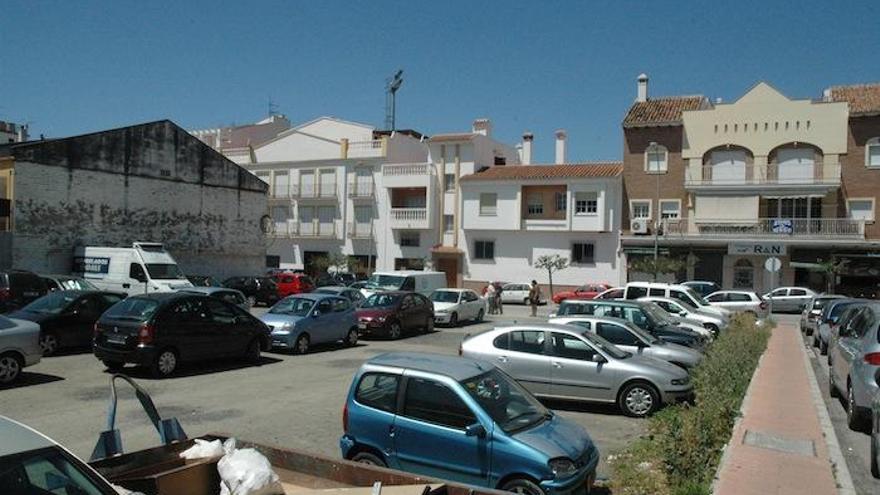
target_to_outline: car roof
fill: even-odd
[[[485,361],[456,356],[443,355],[430,353],[406,352],[393,352],[379,355],[368,360],[365,364],[370,365],[394,367],[444,375],[459,381],[488,372],[495,368],[492,364]]]
[[[240,292],[236,289],[224,287],[192,287],[181,289],[180,288],[179,292],[195,293],[206,294],[212,294],[216,292],[222,291],[227,292]]]
[[[325,286],[315,289],[315,291],[325,291],[329,290],[341,292],[347,289],[348,289],[348,287],[342,286]]]
[[[494,328],[494,330],[507,330],[507,331],[524,329],[522,330],[559,331],[566,331],[571,332],[572,328],[568,325],[553,323],[537,323],[535,324],[516,324],[499,326]],[[565,318],[569,316],[560,316],[556,318]],[[581,315],[572,315],[573,318]]]
[[[29,427],[7,417],[0,415],[0,436],[3,440],[0,444],[0,457],[8,455],[49,447],[55,446],[55,443],[45,436]]]

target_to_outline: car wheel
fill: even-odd
[[[247,299],[247,301],[250,307],[252,308],[256,306],[257,302],[257,300],[255,296],[248,296]]]
[[[167,377],[174,373],[178,365],[178,356],[172,349],[164,349],[157,354],[153,361],[151,368],[151,373],[154,377],[161,378]]]
[[[396,340],[402,337],[402,329],[399,322],[395,321],[389,326],[388,337],[393,340]]]
[[[310,344],[310,339],[308,334],[302,333],[297,339],[294,345],[293,353],[301,355],[307,354],[309,350]]]
[[[880,462],[878,462],[878,456],[880,456],[880,446],[878,446],[877,436],[876,432],[871,434],[870,451],[870,468],[872,476],[876,478],[880,479]]]
[[[859,431],[862,422],[860,413],[858,407],[855,402],[854,392],[851,384],[848,384],[847,389],[847,411],[846,409],[848,427],[854,431]]]
[[[483,321],[484,317],[484,310],[481,308],[478,312],[475,322],[480,323]]]
[[[17,356],[11,353],[0,355],[0,384],[8,384],[13,382],[19,378],[23,365],[22,360]]]
[[[39,343],[44,357],[50,356],[56,353],[58,349],[59,345],[57,336],[52,333],[48,332],[40,335]]]
[[[348,332],[346,337],[344,341],[345,345],[352,347],[357,345],[359,335],[357,327],[352,327]]]
[[[248,345],[245,351],[245,356],[246,360],[252,363],[256,364],[260,362],[261,358],[261,349],[260,342],[258,338],[254,338]]]
[[[369,452],[360,452],[352,457],[351,461],[358,463],[382,467],[387,467],[387,464],[378,456]]]
[[[451,327],[457,327],[459,323],[458,320],[458,314],[454,312],[453,312],[450,317],[449,324]]]
[[[424,327],[424,333],[430,333],[434,331],[434,322],[433,317],[429,316]]]
[[[655,411],[660,405],[659,395],[654,387],[644,382],[634,382],[627,385],[621,392],[618,400],[619,406],[623,413],[632,417],[643,417],[648,415]]]
[[[523,299],[523,304],[525,305],[529,305],[529,298],[527,297]]]
[[[530,480],[522,478],[518,478],[507,481],[502,487],[501,485],[501,490],[515,493],[523,495],[545,495],[544,490],[538,485]]]
[[[112,361],[107,360],[103,360],[102,362],[108,371],[115,373],[120,371],[124,368],[125,364],[124,362]]]

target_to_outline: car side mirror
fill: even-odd
[[[475,423],[470,425],[465,428],[465,435],[470,437],[485,438],[487,433],[485,428],[479,423]]]
[[[599,363],[599,364],[607,362],[606,358],[600,354],[596,353],[592,355],[591,361],[595,363]]]

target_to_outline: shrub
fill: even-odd
[[[728,329],[720,335],[707,351],[703,360],[692,372],[695,396],[695,403],[669,406],[648,420],[647,434],[616,456],[611,463],[613,470],[612,486],[615,492],[635,495],[652,494],[692,495],[708,493],[724,446],[729,439],[745,393],[769,338],[769,329],[756,325],[753,317],[739,315],[733,318]]]

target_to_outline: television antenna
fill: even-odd
[[[274,102],[271,96],[268,99],[267,105],[268,111],[268,116],[278,115],[278,107],[277,103]]]
[[[392,131],[395,130],[396,120],[396,93],[402,85],[403,80],[402,75],[403,72],[401,68],[390,78],[386,80],[386,107],[385,128]]]

